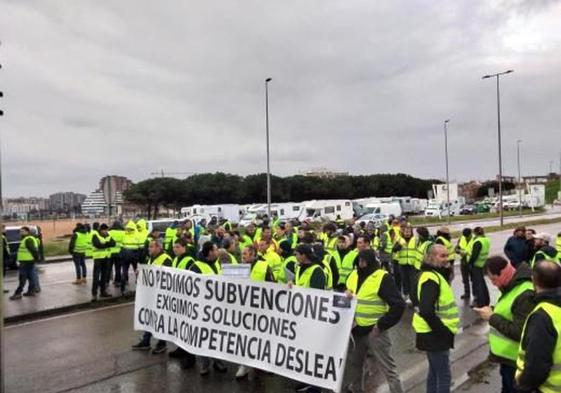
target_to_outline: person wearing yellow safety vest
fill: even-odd
[[[174,249],[173,248],[173,244],[176,238],[176,237],[178,230],[179,223],[176,219],[169,227],[167,227],[164,233],[164,248],[166,251]]]
[[[449,263],[450,269],[445,277],[450,283],[454,276],[454,266],[456,254],[455,253],[455,247],[452,242],[449,228],[445,227],[441,227],[437,232],[436,236],[435,244],[440,244],[447,248],[449,256]]]
[[[76,275],[76,279],[73,284],[77,285],[86,283],[86,275],[87,273],[85,261],[85,254],[88,248],[89,236],[83,224],[78,223],[75,228],[69,243],[69,252],[72,256],[75,268]]]
[[[109,281],[113,269],[114,269],[113,282],[114,287],[120,287],[122,268],[122,246],[125,233],[124,229],[120,221],[114,221],[110,230],[109,229],[109,234],[115,242],[115,246],[111,250],[109,273],[107,278]]]
[[[560,253],[561,255],[561,232],[557,234],[556,243],[556,249],[559,255]]]
[[[338,237],[337,248],[333,251],[328,251],[331,257],[331,266],[335,265],[336,269],[332,267],[334,277],[333,281],[335,290],[340,291],[344,290],[345,283],[341,282],[340,278],[340,274],[342,267],[342,262],[345,256],[351,251],[350,247],[351,243],[349,236],[342,235]]]
[[[146,220],[142,219],[139,219],[136,224],[137,230],[138,259],[139,264],[146,264],[148,255],[148,240],[149,234]]]
[[[338,237],[336,233],[337,229],[336,225],[332,222],[325,224],[323,228],[323,232],[324,236],[322,240],[324,249],[329,252],[335,250],[337,246]]]
[[[517,369],[515,376],[517,392],[525,393],[530,392],[553,393],[561,392],[561,266],[554,261],[544,261],[535,265],[533,272],[533,281],[536,294],[534,299],[536,306],[530,314],[524,326],[516,363]]]
[[[362,384],[366,358],[368,353],[373,353],[376,365],[384,375],[388,383],[389,391],[393,393],[402,393],[403,389],[397,371],[396,364],[391,353],[391,342],[389,330],[399,322],[405,310],[405,303],[401,295],[389,273],[382,269],[374,251],[369,249],[359,253],[357,269],[352,272],[346,282],[347,296],[356,296],[357,300],[354,323],[351,333],[352,341],[349,345],[349,353],[347,359],[347,376],[344,381],[345,391],[355,393],[364,392]]]
[[[122,264],[120,290],[123,295],[126,291],[126,287],[129,281],[129,269],[131,265],[136,276],[140,252],[139,247],[137,227],[133,221],[129,221],[125,226],[124,237],[123,235],[122,245],[121,260]]]
[[[105,298],[112,296],[106,292],[107,275],[109,274],[110,264],[111,248],[115,246],[115,242],[108,233],[108,226],[102,223],[99,227],[99,231],[93,235],[92,239],[93,251],[93,259],[92,288],[92,302],[97,301],[98,293],[98,288],[100,297]]]
[[[472,306],[481,307],[488,306],[490,303],[490,296],[484,276],[484,266],[490,251],[490,241],[488,237],[486,237],[482,227],[477,227],[473,229],[474,237],[471,249],[471,254],[468,262],[471,270],[472,288],[474,299]]]
[[[266,261],[258,257],[256,248],[252,246],[247,246],[242,251],[241,259],[243,264],[247,264],[251,265],[250,278],[251,281],[260,282],[275,282],[275,279],[271,270]],[[236,380],[246,377],[252,369],[248,366],[240,365],[235,375]]]
[[[165,251],[163,245],[163,240],[158,238],[159,239],[150,239],[148,247],[148,257],[147,264],[151,266],[161,266],[172,267],[172,259]],[[146,331],[144,332],[140,342],[132,347],[133,350],[150,350],[151,348],[150,341],[151,343],[152,333]],[[167,349],[167,343],[163,340],[158,340],[156,346],[152,351],[153,354],[159,354],[164,353]]]
[[[226,264],[230,264],[235,265],[239,264],[239,260],[240,260],[238,252],[239,247],[237,246],[236,241],[234,237],[226,237],[222,243],[223,248],[219,250],[218,258],[219,258],[222,265]]]
[[[551,240],[551,236],[546,233],[539,233],[534,236],[534,248],[535,252],[531,261],[529,265],[533,268],[537,262],[544,260],[551,260],[559,262],[560,261],[561,253],[559,256],[556,249],[550,246]]]
[[[217,275],[221,274],[221,270],[217,263],[218,257],[218,250],[216,245],[212,241],[207,241],[202,246],[200,254],[200,259],[195,262],[191,268],[191,271],[198,274],[209,275]],[[227,368],[221,359],[213,359],[206,357],[198,356],[200,369],[199,370],[200,375],[207,375],[210,371],[210,365],[212,361],[214,370],[220,373],[227,373]]]
[[[23,295],[33,297],[36,293],[36,282],[35,273],[36,275],[35,265],[39,258],[39,254],[36,240],[32,235],[29,227],[23,226],[20,230],[21,241],[20,242],[17,253],[17,261],[19,265],[19,284],[14,294],[10,298],[10,300],[16,300],[21,299],[24,288],[27,281],[29,281],[28,290]]]
[[[474,309],[482,319],[489,322],[490,327],[489,338],[490,360],[500,363],[500,373],[502,380],[502,388],[501,393],[516,393],[514,386],[514,380],[516,368],[516,362],[523,326],[529,314],[534,307],[534,294],[530,266],[523,262],[516,269],[507,258],[500,256],[493,256],[486,261],[485,269],[492,283],[500,290],[501,294],[494,308],[486,307]]]
[[[393,241],[394,238],[390,230],[388,225],[384,225],[384,226],[380,228],[378,247],[379,256],[382,267],[388,272],[392,272],[392,251],[394,246]]]
[[[471,228],[464,228],[455,248],[456,253],[460,255],[460,268],[462,280],[464,291],[462,295],[460,299],[469,300],[471,296],[470,284],[471,268],[468,262],[470,257],[472,245],[474,240],[473,235]]]
[[[448,282],[441,273],[449,268],[448,249],[441,245],[436,244],[431,247],[422,267],[417,286],[417,291],[419,302],[418,310],[414,314],[412,324],[413,328],[416,333],[416,349],[426,352],[429,366],[426,384],[426,392],[450,392],[451,378],[449,352],[454,346],[454,337],[458,330],[460,322],[458,309],[455,302],[454,293]]]
[[[275,279],[279,278],[283,266],[281,257],[277,253],[271,246],[271,240],[265,239],[267,238],[262,238],[258,243],[258,251],[260,256],[265,260],[266,260],[274,275]]]
[[[276,276],[276,281],[282,283],[287,283],[294,280],[295,269],[297,261],[295,256],[293,255],[293,251],[289,242],[280,242],[279,245],[279,251],[282,261],[282,268],[277,277]]]
[[[292,223],[291,222],[287,222],[286,224],[285,222],[285,235],[289,242],[292,249],[295,249],[298,244],[298,227],[294,227]]]
[[[359,235],[356,240],[356,248],[348,252],[343,259],[341,263],[341,268],[339,272],[339,284],[345,284],[349,276],[356,267],[356,265],[358,262],[358,253],[365,250],[370,248],[370,241],[366,235]]]
[[[298,287],[311,288],[324,290],[326,286],[326,279],[324,271],[322,267],[322,262],[314,252],[312,246],[308,244],[301,244],[296,247],[295,252],[297,263],[295,270],[295,275],[294,282],[289,282],[288,285],[290,289],[294,285]],[[304,383],[300,383],[295,390],[299,391],[305,391],[311,393],[317,393],[321,392],[321,388]]]
[[[399,265],[401,281],[402,286],[397,288],[406,298],[410,296],[410,292],[415,290],[413,286],[415,273],[415,268],[418,259],[417,238],[413,234],[413,229],[409,226],[405,226],[401,228],[401,233],[398,240],[393,249],[395,253],[395,258]]]

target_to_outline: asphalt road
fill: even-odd
[[[168,358],[166,354],[154,355],[149,353],[131,351],[130,346],[138,341],[139,333],[132,330],[133,320],[133,306],[129,304],[77,313],[10,326],[5,329],[4,346],[6,364],[5,375],[7,392],[154,392],[270,392],[274,393],[292,391],[294,383],[278,376],[267,374],[256,374],[249,380],[238,382],[234,381],[235,365],[230,365],[228,374],[222,375],[213,373],[202,379],[195,370],[182,371],[175,361]],[[456,339],[456,348],[453,352],[454,365],[453,372],[457,387],[465,388],[471,379],[466,373],[485,358],[487,328],[466,304],[462,304],[461,309],[463,329]],[[392,329],[393,350],[401,377],[408,391],[421,392],[426,372],[426,362],[424,354],[414,349],[414,334],[411,328],[411,310],[407,310],[399,325]],[[368,381],[368,391],[386,391],[385,381],[371,365]],[[500,253],[510,231],[491,233],[492,253]],[[557,233],[561,228],[561,224],[535,227],[539,231]],[[453,286],[458,300],[461,293],[460,278],[457,273]],[[490,287],[493,299],[498,292]]]

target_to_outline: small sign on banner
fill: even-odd
[[[222,276],[227,277],[239,279],[249,279],[251,271],[251,265],[247,264],[239,264],[235,265],[231,264],[222,264]]]

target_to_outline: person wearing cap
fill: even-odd
[[[133,272],[136,274],[139,260],[139,253],[138,234],[136,225],[133,221],[129,221],[125,226],[125,230],[122,242],[121,255],[121,274],[120,291],[123,296],[126,292],[126,288],[129,281],[129,269],[132,265]]]
[[[98,231],[94,233],[92,237],[93,255],[93,264],[94,262],[92,277],[92,302],[96,301],[98,297],[98,289],[99,291],[99,296],[103,298],[111,297],[111,295],[107,293],[107,283],[111,265],[110,262],[112,248],[115,247],[116,243],[114,239],[109,235],[107,224],[101,224]]]
[[[485,269],[491,282],[500,290],[501,294],[494,308],[488,306],[474,309],[484,321],[488,321],[490,326],[489,337],[490,360],[500,364],[500,373],[502,380],[502,393],[515,393],[514,382],[518,352],[523,326],[529,314],[534,309],[534,294],[531,270],[528,264],[523,262],[516,268],[506,259],[501,256],[493,256],[488,259],[485,265]]]
[[[401,290],[405,298],[409,298],[411,290],[413,290],[411,281],[413,277],[411,270],[414,269],[419,258],[418,245],[418,240],[413,234],[413,229],[409,226],[403,226],[401,229],[401,233],[398,240],[393,249],[396,255],[395,257],[399,264],[400,273],[402,286]]]
[[[430,249],[422,266],[417,286],[417,294],[419,301],[419,306],[414,314],[412,323],[416,336],[416,349],[426,352],[429,367],[426,382],[426,392],[434,393],[450,392],[451,382],[450,361],[449,357],[450,351],[454,346],[454,338],[460,326],[459,313],[451,286],[441,273],[443,269],[447,269],[449,264],[448,248],[435,243]]]
[[[468,262],[471,270],[472,288],[474,299],[473,305],[480,307],[488,306],[490,303],[490,297],[484,275],[484,268],[490,249],[490,241],[488,237],[486,237],[482,227],[477,227],[473,229],[474,238],[471,250],[471,254]]]
[[[399,322],[405,310],[405,303],[391,276],[381,267],[374,250],[369,249],[359,252],[357,269],[352,272],[346,282],[347,296],[357,296],[354,325],[351,331],[352,340],[349,346],[347,373],[344,384],[348,392],[357,393],[365,392],[361,382],[364,380],[365,362],[368,353],[373,353],[377,366],[384,375],[388,383],[390,392],[395,393],[402,393],[403,390],[395,362],[391,353],[391,342],[389,330]]]
[[[533,270],[532,276],[536,295],[534,299],[536,306],[530,314],[524,326],[516,363],[517,369],[515,376],[517,392],[522,393],[532,392],[551,393],[561,392],[561,266],[553,261],[544,261],[536,264]]]
[[[471,267],[468,262],[470,258],[474,238],[471,228],[465,228],[462,230],[462,234],[458,240],[456,247],[456,252],[460,257],[460,269],[462,281],[464,289],[464,293],[461,295],[461,299],[470,301],[468,300],[471,298],[470,281],[471,271]]]
[[[453,278],[454,274],[454,266],[456,254],[455,253],[455,248],[451,240],[451,236],[450,231],[448,227],[441,227],[437,232],[436,237],[435,244],[440,244],[447,248],[449,257],[449,269],[445,278],[451,282]]]
[[[548,233],[539,233],[534,236],[534,248],[535,252],[532,259],[530,264],[532,268],[536,265],[535,264],[543,260],[551,260],[559,262],[560,261],[558,253],[556,249],[551,246],[550,247],[551,237]]]

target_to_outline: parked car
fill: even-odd
[[[5,262],[10,269],[17,269],[17,265],[16,260],[17,254],[21,240],[20,230],[23,226],[6,226],[4,231],[7,239],[9,250],[10,248],[10,256],[9,261]],[[26,225],[30,228],[32,235],[40,239],[39,252],[40,260],[44,260],[44,249],[43,245],[41,227],[32,225]]]
[[[359,223],[364,222],[367,226],[369,222],[373,222],[376,226],[383,224],[387,219],[388,216],[387,216],[383,214],[366,214],[359,218],[356,222],[356,224],[361,224]]]
[[[466,204],[467,205],[463,205],[460,210],[460,215],[471,215],[476,213],[476,208],[474,205]]]

